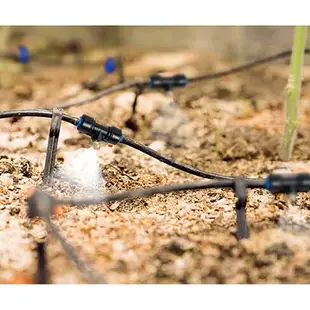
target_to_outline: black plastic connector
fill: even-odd
[[[273,173],[266,179],[265,186],[266,189],[273,193],[279,193],[294,194],[298,192],[306,192],[310,191],[310,173],[287,174]]]
[[[178,74],[171,76],[165,76],[158,74],[157,74],[150,77],[150,88],[157,89],[163,89],[167,91],[171,90],[176,87],[185,87],[188,83],[188,78],[183,74]]]
[[[44,192],[39,191],[35,191],[27,200],[28,205],[27,214],[29,218],[41,217],[44,221],[49,220],[50,217],[53,213],[56,206],[56,202],[54,198],[48,194]]]
[[[119,128],[112,126],[106,126],[98,124],[93,118],[84,114],[80,118],[77,125],[77,128],[80,133],[86,134],[91,137],[92,141],[101,141],[112,144],[118,144],[123,139],[123,135],[121,130]]]

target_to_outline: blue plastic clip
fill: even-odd
[[[18,54],[19,58],[19,62],[23,64],[27,64],[29,62],[30,56],[29,51],[27,47],[23,45],[20,45],[18,48],[19,56]]]
[[[105,65],[104,63],[104,68],[107,73],[110,74],[115,72],[117,65],[115,59],[111,57],[108,57],[106,60]]]

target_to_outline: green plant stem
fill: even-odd
[[[280,148],[280,158],[283,160],[289,160],[292,152],[298,123],[298,108],[299,104],[301,87],[302,75],[302,69],[304,56],[304,52],[306,43],[307,35],[307,26],[296,26],[295,29],[293,48],[291,57],[290,74],[287,86],[286,103],[285,124],[284,133],[282,141]]]

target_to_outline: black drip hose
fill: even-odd
[[[188,83],[198,82],[200,81],[213,79],[223,77],[235,73],[241,72],[262,64],[270,62],[284,58],[290,56],[293,51],[289,50],[264,58],[224,71],[206,74],[188,79]],[[104,96],[123,90],[129,89],[133,87],[140,86],[147,86],[151,83],[147,78],[146,80],[125,82],[120,84],[117,84],[109,88],[105,89],[90,97],[82,100],[65,103],[60,103],[59,108],[69,108],[73,106],[80,106],[94,101],[99,99]],[[310,54],[310,49],[305,49],[305,54]]]
[[[211,179],[232,180],[235,178],[231,176],[225,176],[220,174],[208,172],[203,171],[199,169],[183,164],[179,163],[172,159],[164,155],[162,155],[148,147],[133,140],[127,137],[123,136],[121,143],[127,145],[148,155],[168,165],[185,172],[201,177]]]
[[[152,149],[129,138],[125,136],[122,136],[120,143],[124,144],[144,153],[168,165],[185,172],[196,176],[205,178],[209,179],[228,180],[233,180],[236,178],[232,176],[227,176],[215,173],[210,172],[206,172],[188,165],[183,164],[179,163],[172,159],[155,151]],[[0,119],[14,117],[39,117],[52,118],[53,114],[52,110],[42,109],[27,109],[29,110],[24,110],[6,111],[0,112]],[[77,126],[79,119],[63,113],[62,121],[63,120],[75,126]],[[254,179],[246,179],[249,180],[256,180]]]
[[[83,274],[86,276],[88,281],[93,284],[103,284],[105,283],[102,278],[96,274],[84,261],[80,259],[74,248],[66,240],[61,234],[57,226],[53,224],[50,218],[49,217],[46,221],[50,230],[53,235],[61,244],[65,252],[69,259],[73,261],[77,267],[81,272]]]
[[[48,109],[25,109],[27,110],[22,110],[4,111],[0,112],[0,119],[14,117],[35,117],[52,118],[53,115],[53,111]],[[62,119],[62,120],[67,122],[75,126],[76,126],[78,122],[78,118],[76,118],[66,114],[63,114]]]
[[[82,205],[80,206],[87,205],[101,204],[111,202],[137,198],[146,197],[157,194],[162,194],[180,191],[196,190],[216,188],[233,188],[234,184],[234,180],[215,180],[211,181],[203,180],[197,180],[199,181],[188,182],[181,184],[174,184],[172,185],[155,187],[140,189],[125,191],[115,194],[108,195],[102,198],[94,199],[90,198],[82,199],[73,199],[63,200],[61,199],[56,201],[57,204]],[[265,188],[265,179],[257,179],[253,180],[247,180],[247,188]]]
[[[209,172],[204,171],[185,164],[179,163],[172,159],[155,151],[152,149],[129,138],[124,135],[120,143],[124,144],[142,152],[166,164],[184,172],[201,177],[209,179],[226,180],[233,181],[238,177],[230,176],[226,176],[221,174]],[[250,178],[244,177],[250,187],[261,187],[262,183],[261,182],[262,179],[256,178]]]
[[[142,80],[144,81],[130,81],[115,85],[109,88],[101,90],[101,91],[92,96],[85,99],[74,101],[67,103],[61,103],[56,107],[60,108],[64,108],[62,109],[69,108],[75,106],[80,106],[97,100],[106,95],[107,95],[123,90],[129,89],[135,86],[140,85],[147,85],[149,81],[145,80]]]
[[[194,82],[211,79],[218,78],[231,74],[241,72],[262,64],[270,62],[283,58],[290,56],[292,52],[290,49],[289,51],[285,51],[268,57],[253,61],[243,65],[227,70],[219,72],[207,74],[187,79],[189,83]],[[310,49],[305,49],[305,54],[309,54],[310,53]]]

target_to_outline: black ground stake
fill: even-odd
[[[249,231],[247,223],[246,214],[245,207],[246,209],[247,197],[247,183],[245,179],[240,177],[241,178],[236,178],[234,181],[234,187],[235,195],[236,195],[238,199],[236,203],[236,207],[237,227],[237,238],[240,239],[248,238],[249,236]]]
[[[49,274],[47,266],[47,262],[46,251],[45,243],[41,242],[39,242],[38,241],[36,250],[37,252],[37,265],[36,280],[36,284],[49,284]]]
[[[138,85],[135,91],[135,96],[134,101],[132,107],[131,115],[130,116],[125,123],[125,126],[128,128],[132,129],[134,132],[138,130],[137,125],[134,120],[134,117],[136,113],[136,109],[138,101],[138,97],[144,92],[144,87]]]
[[[58,108],[54,108],[53,111],[53,115],[52,117],[50,130],[46,157],[45,164],[43,179],[43,185],[48,185],[52,179],[53,175],[53,171],[55,166],[56,156],[57,150],[60,131],[62,118],[63,114],[63,110]]]
[[[27,200],[28,206],[27,214],[29,218],[33,218],[38,217],[44,220],[47,226],[48,232],[54,236],[61,244],[66,255],[70,260],[74,262],[76,266],[85,277],[89,283],[96,284],[101,284],[105,283],[101,276],[91,269],[89,265],[81,259],[72,245],[62,235],[57,226],[52,222],[51,217],[57,205],[57,200],[51,196],[44,192],[35,191]],[[39,248],[40,252],[38,256],[41,257],[41,261],[39,257],[38,264],[42,264],[43,260],[42,253],[42,248]],[[40,275],[40,280],[44,280],[43,275]],[[38,268],[38,273],[40,272],[40,268]]]

